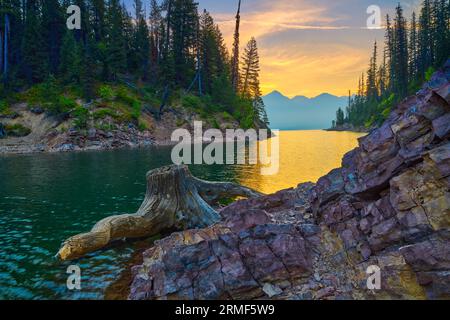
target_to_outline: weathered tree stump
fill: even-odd
[[[97,223],[89,233],[77,235],[65,241],[57,256],[63,260],[70,260],[77,259],[103,248],[114,241],[124,239],[134,239],[154,236],[168,229],[183,230],[206,227],[220,221],[220,214],[210,206],[221,199],[241,196],[248,198],[259,197],[260,193],[245,187],[232,183],[209,182],[193,177],[186,166],[169,166],[150,171],[147,175],[147,189],[146,196],[140,208],[136,214],[128,214],[109,217]]]

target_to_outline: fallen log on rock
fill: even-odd
[[[72,237],[65,241],[57,256],[63,260],[70,260],[77,259],[103,248],[114,241],[124,239],[134,239],[154,236],[168,229],[184,230],[207,227],[221,220],[220,214],[211,206],[219,200],[227,198],[238,197],[254,198],[263,195],[253,190],[233,183],[207,182],[193,177],[186,166],[169,166],[150,171],[147,175],[147,190],[145,198],[140,208],[136,214],[128,214],[109,217],[97,223],[90,232]]]

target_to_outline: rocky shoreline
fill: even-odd
[[[165,140],[147,130],[140,131],[134,124],[121,124],[115,123],[113,119],[104,119],[105,125],[110,122],[111,129],[107,130],[95,127],[92,125],[85,129],[78,129],[73,126],[71,118],[66,118],[45,113],[41,110],[30,109],[25,103],[17,104],[12,108],[14,116],[0,118],[0,122],[12,126],[21,126],[30,130],[29,134],[22,136],[3,136],[0,140],[0,154],[12,154],[47,153],[96,150],[108,150],[124,148],[136,148],[160,144],[166,144]]]
[[[153,130],[139,130],[134,124],[114,124],[114,128],[110,130],[99,129],[92,126],[90,128],[81,130],[76,128],[62,129],[61,128],[68,125],[66,121],[61,122],[61,120],[53,116],[42,113],[38,114],[34,114],[24,106],[19,106],[20,117],[13,120],[13,123],[23,123],[33,129],[29,135],[22,137],[6,137],[0,138],[0,155],[5,154],[59,153],[60,152],[76,152],[143,148],[151,146],[168,146],[177,144],[171,141],[171,134],[176,129],[183,128],[193,133],[192,123],[195,119],[196,115],[189,115],[183,123],[183,127],[177,124],[180,120],[176,118],[173,114],[164,114],[162,121],[156,121],[150,118],[146,119],[153,124]],[[237,127],[238,123],[224,123],[224,127],[229,126]],[[108,120],[113,123],[112,119]]]
[[[24,124],[32,129],[29,135],[22,137],[7,136],[4,134],[0,136],[0,154],[25,154],[94,151],[145,148],[151,146],[170,146],[179,143],[171,141],[171,135],[175,129],[185,129],[192,133],[194,132],[194,121],[201,121],[204,126],[203,130],[213,129],[212,125],[201,120],[196,114],[184,114],[180,112],[176,115],[169,113],[164,114],[161,120],[157,121],[148,116],[146,120],[152,124],[152,130],[139,130],[133,123],[125,124],[114,123],[113,119],[106,119],[105,123],[113,123],[113,129],[107,130],[96,128],[92,126],[86,129],[77,129],[73,127],[66,129],[70,124],[68,119],[62,121],[57,117],[43,113],[35,113],[23,104],[17,107],[16,117],[8,121],[13,124]],[[236,139],[242,141],[247,138],[243,135],[228,139],[226,135],[226,129],[239,129],[239,123],[224,121],[219,129],[223,134],[223,138],[217,137],[213,140],[192,140],[192,143],[208,143],[222,141],[227,143]],[[180,121],[180,115],[182,115],[183,125],[179,125]],[[0,130],[3,128],[0,115]],[[274,136],[269,130],[268,134]]]
[[[128,148],[132,149],[165,144],[165,142],[158,143],[151,135],[145,133],[135,132],[138,130],[133,130],[109,132],[93,129],[86,135],[81,135],[75,130],[70,132],[64,137],[58,137],[64,140],[60,143],[53,144],[47,143],[29,143],[15,139],[15,140],[0,146],[0,154],[15,154],[48,153],[52,153],[78,151],[89,151],[112,150]]]
[[[208,228],[180,232],[158,241],[143,254],[143,263],[133,267],[128,299],[135,300],[160,299],[291,299],[295,300],[328,299],[450,299],[450,61],[418,93],[399,104],[382,126],[360,140],[359,147],[345,155],[341,168],[334,170],[319,180],[317,184],[303,184],[296,188],[254,199],[238,201],[220,211],[222,221]],[[367,270],[380,270],[381,288],[369,288]]]

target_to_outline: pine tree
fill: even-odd
[[[134,33],[131,65],[132,69],[142,78],[147,79],[149,74],[150,50],[150,46],[149,31],[143,9],[142,2],[141,0],[135,0],[135,8],[136,12],[135,16],[136,22]]]
[[[82,45],[85,45],[88,39],[90,30],[91,30],[90,25],[89,17],[88,0],[75,0],[74,3],[76,5],[80,8],[81,14],[81,29],[78,29],[74,30],[76,40],[82,43]],[[68,0],[67,4],[71,3]]]
[[[49,67],[49,71],[53,74],[57,73],[60,61],[60,51],[62,39],[66,28],[63,16],[63,10],[58,0],[47,0],[42,2],[42,30],[44,35],[43,37],[45,41],[45,50],[48,56],[48,60],[47,63]]]
[[[403,16],[403,10],[400,4],[396,8],[396,12],[394,34],[394,45],[395,49],[394,54],[394,69],[395,75],[394,90],[398,95],[402,97],[406,96],[408,87],[408,51],[407,30],[407,26],[405,18]]]
[[[269,127],[270,123],[266,110],[266,108],[264,102],[262,98],[262,94],[258,93],[256,97],[254,98],[253,103],[253,108],[255,111],[255,125],[260,128],[264,128]]]
[[[214,88],[217,81],[222,81],[227,75],[226,61],[228,57],[222,34],[209,13],[205,10],[200,19],[200,56],[202,81],[203,85],[202,86],[207,94],[214,94]]]
[[[430,0],[424,0],[421,10],[419,21],[418,44],[418,51],[419,55],[418,64],[418,70],[420,77],[424,77],[425,73],[429,67],[433,64],[433,51],[432,46],[433,42],[432,33],[432,28],[431,7]]]
[[[4,49],[5,40],[7,40],[7,47],[5,52],[0,50],[3,53],[1,61],[0,70],[3,70],[6,61],[8,70],[3,82],[6,86],[9,80],[15,81],[14,76],[19,70],[18,69],[21,64],[22,58],[22,42],[24,30],[24,24],[22,2],[19,0],[3,0],[0,9],[0,33],[3,37],[0,36],[3,41],[3,45],[2,48]],[[6,38],[5,31],[5,24],[6,16],[8,16],[9,24],[9,34]]]
[[[336,124],[338,127],[344,125],[345,121],[345,116],[343,110],[340,108],[339,108],[336,113]]]
[[[241,73],[240,77],[242,81],[241,92],[244,97],[250,98],[254,98],[257,93],[257,88],[259,85],[258,79],[260,70],[259,62],[259,58],[256,39],[252,37],[250,41],[248,42],[243,55],[241,63]]]
[[[448,5],[448,1],[444,0],[435,0],[433,7],[433,37],[435,49],[434,51],[435,55],[434,62],[435,67],[439,67],[449,58],[450,50],[449,25],[449,18],[447,12]]]
[[[80,77],[82,85],[84,98],[88,101],[91,101],[94,96],[95,74],[95,70],[94,49],[93,51],[94,45],[94,39],[89,38],[86,43],[86,44],[82,53],[82,58],[83,62],[82,64]]]
[[[172,32],[172,49],[175,84],[182,87],[187,87],[194,77],[196,72],[195,68],[196,50],[198,31],[198,19],[197,4],[192,0],[173,0],[173,5],[170,23],[170,29]]]
[[[156,0],[151,0],[150,5],[150,15],[149,19],[150,25],[150,62],[151,74],[150,79],[154,84],[158,81],[160,72],[159,67],[163,57],[164,43],[163,39],[164,31],[164,27],[162,15],[162,8]]]
[[[266,125],[268,125],[268,120],[263,100],[261,99],[262,93],[261,95],[259,76],[260,69],[258,49],[256,40],[253,36],[245,48],[241,63],[241,72],[240,79],[242,79],[241,89],[242,88],[241,94],[244,98],[251,100],[253,104],[254,120],[255,123],[262,122]]]
[[[379,68],[378,73],[378,88],[380,97],[383,98],[385,97],[388,86],[387,68],[386,61],[386,55],[384,52],[383,57],[383,61]]]
[[[389,14],[386,17],[386,24],[385,47],[385,55],[388,62],[388,75],[389,81],[388,86],[391,91],[393,87],[396,81],[395,76],[395,60],[396,56],[395,54],[394,37],[394,33]]]
[[[378,56],[377,49],[377,44],[375,41],[373,52],[373,54],[370,60],[369,71],[368,69],[367,78],[367,90],[366,95],[370,101],[376,101],[378,98],[377,76],[377,54]]]
[[[127,65],[127,51],[125,39],[123,32],[124,27],[124,23],[123,12],[119,0],[111,0],[109,3],[108,14],[109,34],[107,46],[107,54],[108,58],[107,62],[109,71],[113,80],[117,79],[117,76],[124,71]]]
[[[134,67],[135,55],[134,47],[135,35],[135,24],[133,18],[131,14],[127,9],[124,2],[121,7],[122,27],[122,33],[123,41],[125,49],[126,62],[125,67],[123,72],[127,72],[130,70],[135,71]]]
[[[103,42],[105,38],[107,30],[106,19],[106,7],[105,0],[91,0],[90,13],[92,20],[92,26],[95,37],[96,44],[97,43]]]
[[[80,83],[80,75],[82,62],[81,59],[81,52],[80,47],[76,41],[72,30],[67,30],[65,35],[62,41],[60,61],[59,73],[64,83],[68,84],[73,83]]]
[[[42,33],[42,27],[40,10],[38,1],[27,0],[26,5],[26,11],[24,31],[22,42],[22,64],[23,72],[29,84],[44,80],[48,74],[48,67],[47,56],[45,50],[45,42]]]
[[[417,26],[416,15],[413,11],[410,25],[409,38],[409,74],[410,80],[412,80],[416,79],[418,71],[418,56],[417,41],[418,43],[417,34]]]

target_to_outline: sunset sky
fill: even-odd
[[[241,46],[243,46],[254,35],[259,43],[261,67],[261,83],[264,94],[277,90],[290,97],[298,95],[313,97],[325,92],[337,95],[347,95],[349,89],[354,90],[357,86],[358,78],[362,72],[366,70],[374,41],[383,42],[384,30],[370,30],[366,28],[366,22],[369,15],[365,12],[370,5],[379,5],[383,17],[388,13],[392,14],[396,5],[399,1],[391,0],[242,0]],[[229,47],[231,46],[235,23],[234,18],[236,12],[238,0],[199,0],[199,10],[207,9],[219,24]],[[416,10],[421,0],[406,0],[400,2],[405,10],[405,15],[409,20],[412,10]]]

